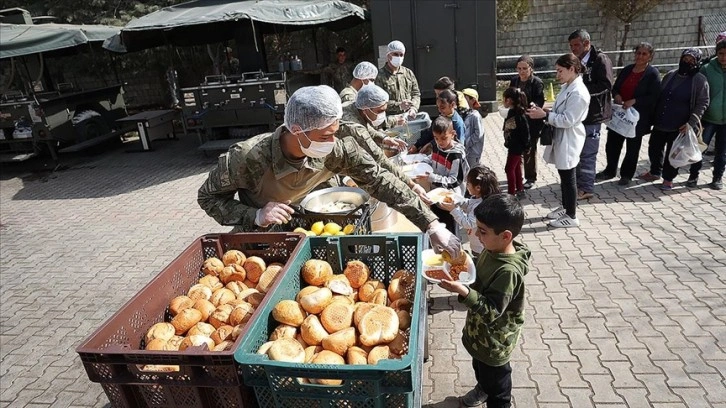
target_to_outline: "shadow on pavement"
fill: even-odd
[[[423,408],[458,408],[464,406],[460,402],[459,397],[449,396],[443,401],[431,404],[427,404],[423,405]]]

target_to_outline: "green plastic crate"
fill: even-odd
[[[337,237],[311,237],[307,239],[290,265],[289,272],[283,276],[274,292],[268,294],[269,300],[252,325],[235,353],[235,360],[239,363],[245,384],[254,388],[260,407],[291,407],[320,408],[331,407],[372,408],[387,407],[404,408],[413,406],[413,391],[419,388],[422,362],[419,350],[421,316],[424,283],[421,277],[421,234],[404,235],[343,236]],[[348,260],[360,260],[369,266],[372,278],[388,283],[397,270],[404,269],[416,274],[417,281],[414,287],[411,326],[408,331],[409,340],[408,353],[401,359],[384,360],[376,365],[339,366],[335,365],[300,364],[272,361],[256,352],[278,324],[272,317],[272,309],[281,300],[294,298],[304,285],[299,272],[306,261],[313,258],[325,260],[330,263],[335,274],[340,274]],[[299,384],[298,378],[342,379],[344,384],[338,386],[325,386],[313,384]]]

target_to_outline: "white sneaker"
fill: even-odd
[[[574,219],[565,214],[557,219],[549,222],[549,225],[556,228],[572,228],[580,226],[579,220],[575,217]]]
[[[556,220],[561,217],[561,216],[566,214],[566,210],[562,207],[559,207],[547,214],[546,218],[553,220]]]

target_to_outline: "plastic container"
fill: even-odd
[[[436,254],[432,249],[423,250],[422,257],[422,275],[427,281],[438,284],[441,280],[430,276],[427,272],[438,270],[442,271],[448,280],[452,280],[451,269],[451,265],[441,259],[441,255]],[[459,274],[458,281],[463,284],[469,285],[475,282],[476,276],[476,268],[474,262],[467,254],[466,272],[464,271]]]
[[[407,121],[405,125],[393,127],[391,130],[393,132],[397,132],[399,137],[406,141],[408,143],[413,143],[417,141],[420,136],[422,130],[429,128],[431,125],[431,119],[416,119],[414,120]]]
[[[299,271],[304,263],[311,258],[327,260],[336,274],[341,273],[347,261],[357,259],[367,264],[371,270],[371,276],[388,284],[392,276],[401,268],[420,275],[421,234],[413,235],[347,236],[323,238],[312,237],[307,240],[290,266],[290,271],[280,281],[260,315],[254,322],[235,353],[235,358],[240,364],[245,384],[254,388],[260,407],[344,407],[348,408],[413,407],[413,391],[420,388],[422,356],[419,352],[421,320],[426,318],[421,315],[425,301],[423,294],[423,280],[418,280],[408,298],[413,299],[411,326],[407,333],[409,338],[408,351],[400,360],[394,359],[381,361],[378,365],[338,366],[287,363],[268,360],[267,356],[255,353],[277,325],[271,315],[274,305],[285,299],[293,299],[305,283],[301,279]],[[323,378],[344,380],[341,386],[324,386],[298,383],[297,378]]]
[[[156,277],[90,336],[76,349],[90,380],[102,385],[113,407],[257,407],[252,390],[244,386],[233,352],[249,330],[251,324],[265,307],[275,286],[271,288],[230,351],[214,352],[196,347],[182,352],[172,351],[167,352],[142,350],[142,343],[148,329],[155,323],[170,320],[168,305],[171,299],[186,292],[202,276],[201,267],[206,258],[219,257],[228,249],[239,249],[249,256],[257,255],[269,262],[280,262],[285,264],[275,285],[279,284],[280,276],[286,275],[306,236],[296,233],[247,233],[243,234],[209,234],[198,238],[188,247]],[[178,372],[152,372],[140,370],[145,365],[178,365]]]

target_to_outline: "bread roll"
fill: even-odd
[[[247,289],[249,288],[242,282],[235,281],[231,281],[225,285],[225,289],[226,288],[230,290],[237,295]]]
[[[236,299],[233,300],[227,303],[228,304],[234,307],[250,305],[250,303],[244,300]]]
[[[216,308],[214,304],[207,300],[203,299],[199,299],[194,303],[193,308],[199,310],[202,315],[201,321],[207,322],[209,318]]]
[[[320,322],[317,316],[312,314],[307,316],[300,327],[301,335],[304,341],[309,345],[320,345],[323,339],[328,336],[329,333],[327,332]]]
[[[239,325],[235,326],[232,332],[232,340],[234,341],[242,334],[244,327],[245,326]]]
[[[301,344],[293,338],[282,338],[275,341],[270,347],[267,354],[271,360],[295,363],[305,363],[305,352]]]
[[[332,268],[328,262],[322,260],[312,259],[304,263],[301,271],[301,275],[304,281],[309,285],[320,286],[324,284],[333,274]]]
[[[258,283],[256,288],[259,292],[263,293],[267,293],[271,288],[276,280],[276,279],[282,268],[275,266],[271,266],[266,269],[259,278]]]
[[[183,341],[184,337],[176,335],[166,342],[166,347],[168,351],[178,351],[182,341]]]
[[[197,335],[202,335],[207,337],[211,337],[212,333],[216,331],[215,327],[210,324],[202,322],[199,322],[188,330],[187,334],[188,336]]]
[[[367,265],[362,262],[357,260],[354,260],[347,263],[343,273],[348,279],[352,288],[357,289],[361,287],[368,280],[370,275],[370,271]]]
[[[304,348],[308,348],[306,347],[311,346],[307,343],[305,341],[302,337],[301,333],[299,332],[297,332],[295,338],[303,347]]]
[[[249,288],[255,288],[257,284],[256,282],[252,282],[249,278],[249,273],[248,276],[243,283],[243,284]]]
[[[305,311],[298,302],[291,300],[283,300],[274,306],[272,312],[272,316],[277,322],[290,325],[295,327],[299,327],[305,319],[306,315]]]
[[[351,327],[353,320],[354,307],[341,302],[335,302],[328,305],[320,314],[320,321],[328,333],[333,333]]]
[[[323,350],[322,346],[309,346],[305,348],[305,363],[311,363],[316,354]]]
[[[351,296],[339,295],[334,295],[331,301],[331,303],[338,302],[352,306],[356,305],[355,304],[355,303]]]
[[[406,354],[408,347],[408,342],[404,332],[399,330],[397,336],[388,345],[390,352],[399,356]]]
[[[234,309],[233,305],[228,304],[224,304],[217,307],[214,312],[210,315],[209,319],[209,323],[213,325],[217,329],[223,325],[229,325],[229,319],[230,315]]]
[[[394,339],[398,333],[399,329],[399,323],[397,313],[392,309],[385,306],[376,306],[364,315],[360,321],[358,328],[360,335],[359,339],[362,345],[373,346],[388,343]]]
[[[353,289],[350,284],[347,277],[341,274],[342,275],[335,275],[326,281],[325,286],[331,290],[335,294],[339,294],[349,296],[353,294]]]
[[[345,363],[343,357],[331,351],[327,350],[323,350],[316,354],[311,363],[314,364],[339,365],[344,365]],[[310,379],[310,382],[322,385],[338,385],[342,384],[342,380],[336,379]]]
[[[382,305],[386,306],[388,303],[388,294],[386,290],[384,289],[376,289],[373,294],[369,299],[368,301],[375,304]]]
[[[368,353],[361,348],[356,346],[353,346],[348,348],[346,355],[346,363],[350,365],[364,365],[368,364],[367,359]]]
[[[358,289],[358,294],[360,301],[367,302],[371,299],[373,295],[375,290],[380,289],[385,289],[385,285],[377,280],[369,280],[362,286]]]
[[[297,329],[296,327],[284,324],[279,324],[273,331],[270,335],[268,339],[272,341],[284,338],[296,339],[295,338],[297,334]]]
[[[413,294],[415,287],[416,279],[414,275],[405,270],[399,270],[394,275],[388,287],[388,296],[391,301],[407,298],[407,295]]]
[[[181,335],[185,333],[192,327],[201,321],[202,316],[201,312],[193,308],[188,308],[183,310],[172,319],[171,324],[174,326],[176,335]]]
[[[211,257],[204,261],[202,268],[202,271],[207,275],[211,275],[218,276],[221,271],[224,267],[223,262],[219,259],[215,257]]]
[[[233,331],[235,327],[228,325],[222,325],[213,332],[209,337],[215,342],[216,346],[225,341],[233,341],[232,336]]]
[[[249,303],[255,308],[259,307],[262,302],[264,298],[265,294],[259,292],[255,292],[246,297],[245,300]]]
[[[225,284],[234,281],[243,282],[246,278],[246,271],[241,265],[235,264],[231,264],[223,268],[219,275],[219,279]]]
[[[212,339],[206,336],[200,335],[193,335],[184,338],[179,348],[180,351],[183,351],[191,347],[201,347],[205,346],[209,351],[213,350],[215,344]]]
[[[358,327],[362,317],[376,306],[375,304],[364,302],[358,302],[354,307],[353,322],[355,327]]]
[[[146,345],[145,350],[154,351],[169,351],[167,348],[167,343],[168,341],[162,338],[154,338],[154,339],[146,343]]]
[[[256,256],[251,256],[246,259],[243,265],[244,268],[247,273],[247,278],[252,282],[257,283],[260,277],[266,269],[266,265],[264,261],[260,258]]]
[[[236,299],[236,295],[230,290],[225,288],[221,288],[214,291],[210,299],[209,299],[211,303],[218,307],[219,306],[228,303],[233,300]]]
[[[268,353],[269,349],[274,343],[274,341],[268,341],[261,345],[257,352],[257,354],[261,354],[260,355]]]
[[[225,266],[231,265],[232,264],[243,265],[247,258],[244,253],[238,250],[228,250],[223,254],[222,261]]]
[[[218,277],[213,275],[205,275],[204,277],[200,278],[199,283],[200,284],[207,286],[213,291],[217,289],[221,288],[224,286]]]
[[[171,300],[169,308],[170,314],[175,317],[180,311],[184,309],[193,307],[195,301],[185,295],[181,295],[176,297]]]
[[[247,323],[253,314],[255,309],[250,303],[244,303],[235,307],[230,314],[229,319],[229,324],[233,326],[240,325]]]
[[[191,287],[188,292],[187,296],[195,301],[199,299],[203,299],[210,300],[213,292],[208,286],[201,284],[196,284]]]
[[[388,346],[384,345],[380,345],[373,348],[368,355],[368,364],[375,365],[381,360],[388,359],[390,358],[390,351]]]
[[[319,288],[319,289],[310,294],[306,295],[301,298],[299,303],[306,312],[314,314],[317,314],[323,311],[325,307],[329,305],[332,300],[332,293],[330,289],[326,288]]]
[[[355,328],[349,327],[332,334],[331,334],[323,339],[321,343],[324,349],[334,352],[341,356],[345,356],[348,348],[354,346],[356,342],[356,337]]]
[[[220,343],[215,345],[212,350],[216,352],[221,351],[225,351],[230,350],[234,343],[230,341],[224,341]]]
[[[411,324],[411,314],[408,312],[404,310],[397,310],[396,313],[399,319],[399,329],[401,330],[405,330],[409,328]]]
[[[172,338],[175,334],[175,328],[172,324],[164,322],[153,324],[147,332],[145,338],[147,344],[149,344],[152,340],[156,339],[160,339],[166,341]]]
[[[296,296],[295,300],[299,302],[301,298],[316,291],[320,288],[319,286],[309,285],[310,286],[306,286],[300,290]]]
[[[410,300],[406,299],[398,299],[396,300],[391,302],[390,307],[394,309],[395,310],[402,310],[406,311],[410,313],[412,309],[413,304]]]

